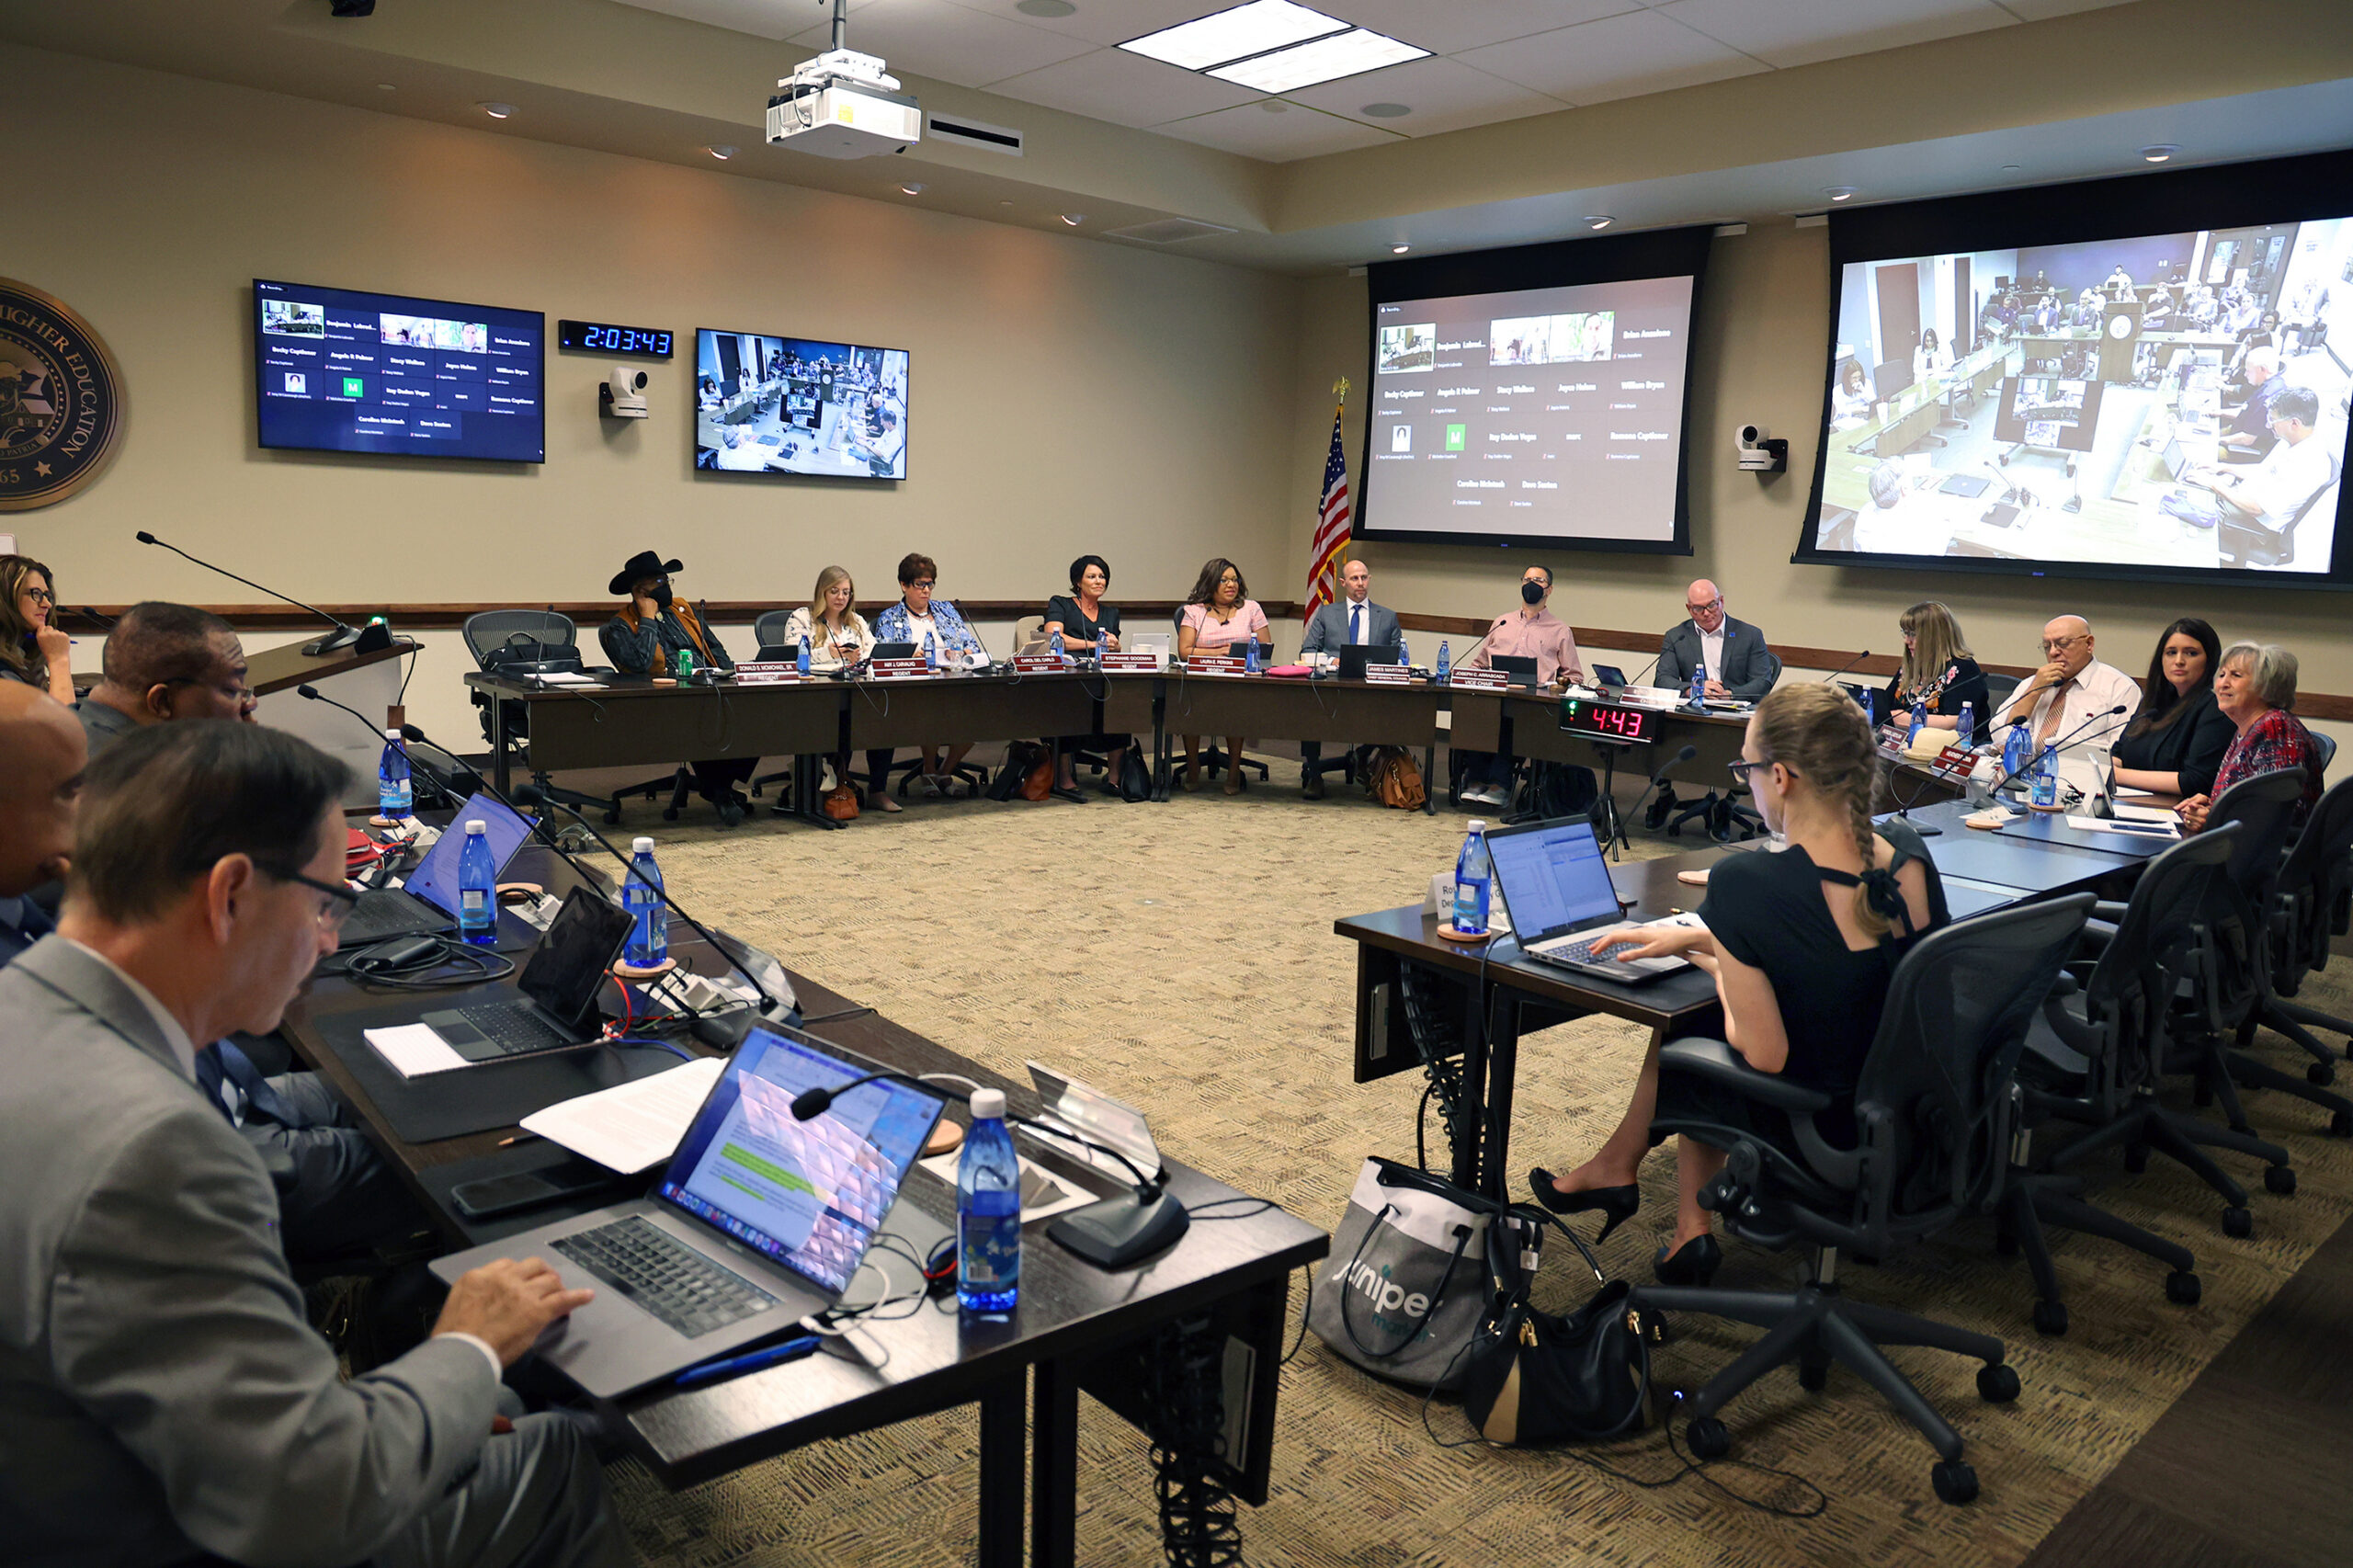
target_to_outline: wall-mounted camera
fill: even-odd
[[[1785,439],[1771,439],[1762,425],[1744,424],[1735,434],[1739,468],[1745,472],[1779,472],[1786,470],[1789,442]]]
[[[600,415],[615,418],[646,418],[650,411],[644,391],[648,384],[646,372],[616,364],[599,388]]]

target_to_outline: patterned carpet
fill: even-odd
[[[1034,1055],[1148,1108],[1165,1148],[1329,1228],[1366,1153],[1412,1158],[1417,1076],[1349,1084],[1353,953],[1330,929],[1335,916],[1408,902],[1454,857],[1463,818],[1384,811],[1341,789],[1319,805],[1297,800],[1295,764],[1275,763],[1277,788],[1179,797],[1168,806],[924,802],[834,835],[766,818],[722,834],[699,804],[677,825],[635,804],[624,830],[655,833],[670,885],[691,908],[768,947],[792,966],[1003,1072]],[[2103,1205],[2193,1247],[2205,1289],[2196,1308],[2165,1304],[2159,1267],[2120,1249],[2053,1233],[2074,1328],[2059,1341],[2034,1335],[2025,1268],[1973,1233],[1883,1268],[1848,1267],[1853,1294],[2005,1336],[2026,1392],[2007,1408],[1977,1400],[1971,1363],[1915,1350],[1897,1358],[1963,1432],[1984,1496],[1966,1509],[1937,1503],[1927,1483],[1931,1451],[1877,1396],[1843,1371],[1818,1395],[1777,1374],[1729,1407],[1736,1457],[1801,1473],[1827,1492],[1827,1512],[1803,1522],[1766,1516],[1727,1494],[1802,1501],[1771,1476],[1722,1464],[1672,1486],[1643,1487],[1677,1469],[1656,1431],[1597,1452],[1622,1478],[1563,1455],[1439,1449],[1423,1433],[1418,1398],[1369,1380],[1310,1340],[1283,1375],[1273,1498],[1241,1519],[1251,1563],[1415,1568],[1493,1563],[2006,1565],[2022,1559],[2353,1208],[2353,1147],[2317,1136],[2318,1113],[2274,1093],[2249,1097],[2256,1130],[2290,1146],[2302,1181],[2292,1199],[2262,1194],[2250,1162],[2223,1162],[2256,1187],[2253,1240],[2224,1239],[2206,1189],[2161,1159],[2138,1179],[2103,1169]],[[655,1568],[820,1564],[940,1565],[972,1558],[976,1421],[968,1412],[810,1449],[676,1495],[627,1462],[610,1472],[639,1549]],[[1592,1018],[1530,1037],[1523,1044],[1516,1163],[1574,1163],[1615,1123],[1645,1039],[1633,1025]],[[1082,1420],[1080,1562],[1144,1565],[1160,1560],[1149,1471],[1141,1437],[1090,1401]],[[1645,1166],[1643,1213],[1610,1241],[1604,1266],[1639,1278],[1673,1208],[1672,1160]],[[1658,1360],[1662,1379],[1696,1387],[1750,1332],[1689,1320]],[[1793,1281],[1791,1262],[1731,1243],[1722,1283]],[[1539,1296],[1556,1311],[1584,1299],[1577,1276],[1554,1258]],[[2353,1013],[2345,964],[2308,988],[2315,1005]],[[1459,1413],[1441,1403],[1430,1414],[1441,1437],[1466,1436]]]

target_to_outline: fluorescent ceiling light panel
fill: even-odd
[[[1209,71],[1207,74],[1270,94],[1279,94],[1430,55],[1431,51],[1360,28]]]
[[[1346,22],[1286,0],[1255,0],[1122,43],[1120,48],[1189,70],[1201,70],[1347,28]]]

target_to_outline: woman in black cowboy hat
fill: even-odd
[[[681,650],[692,653],[698,668],[711,666],[732,672],[734,662],[697,608],[673,597],[669,574],[683,570],[680,560],[663,561],[650,549],[635,554],[608,583],[608,593],[627,596],[628,603],[599,630],[600,643],[614,668],[627,675],[659,676],[670,673]],[[692,762],[699,793],[712,803],[724,826],[741,822],[748,803],[733,788],[752,776],[758,758],[748,756]]]

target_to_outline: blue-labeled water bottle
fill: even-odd
[[[461,939],[472,945],[494,946],[496,931],[496,878],[498,867],[486,840],[486,822],[472,818],[463,824],[465,837],[459,860],[458,925]]]
[[[925,662],[927,672],[936,674],[939,668],[936,635],[926,631],[925,639]]]
[[[2056,809],[2059,799],[2059,775],[2055,745],[2046,743],[2035,766],[2029,802],[2035,808],[2046,810]]]
[[[1005,1120],[1006,1100],[1002,1090],[983,1088],[973,1091],[970,1100],[971,1119],[958,1169],[958,1301],[963,1311],[994,1315],[1010,1314],[1017,1307],[1021,1258],[1020,1173],[1013,1142]]]
[[[1704,665],[1696,665],[1692,672],[1688,693],[1688,705],[1694,709],[1704,707],[1706,675]]]
[[[1450,674],[1450,653],[1449,642],[1442,639],[1436,664],[1434,680],[1436,685],[1449,685]]]
[[[2015,777],[2023,772],[2030,755],[2031,739],[2024,721],[2019,721],[2012,725],[2006,738],[2003,753],[2003,767],[2005,777]]]
[[[1050,640],[1050,652],[1058,664],[1068,664],[1063,632],[1058,629],[1051,633]]]
[[[624,949],[624,960],[634,968],[648,969],[660,965],[666,957],[667,908],[661,896],[663,880],[654,857],[654,840],[642,835],[632,839],[632,857],[623,888],[623,905],[632,923]]]
[[[1957,725],[1958,742],[1964,749],[1974,745],[1975,740],[1976,722],[1973,703],[1964,702],[1961,708]]]
[[[1916,746],[1922,733],[1927,727],[1927,710],[1925,701],[1915,699],[1911,710],[1906,743],[1907,749]]]
[[[409,819],[413,815],[414,795],[412,767],[406,755],[401,730],[388,727],[384,732],[386,744],[380,760],[380,815],[388,821],[397,823]]]
[[[812,667],[812,649],[809,635],[803,634],[799,641],[796,658],[797,673],[803,677],[811,674]]]
[[[1488,929],[1493,872],[1491,859],[1484,837],[1484,821],[1473,820],[1469,824],[1465,840],[1458,857],[1451,925],[1456,931],[1467,936],[1483,935]]]
[[[1259,673],[1260,665],[1257,642],[1254,635],[1245,644],[1245,673],[1253,675]]]

